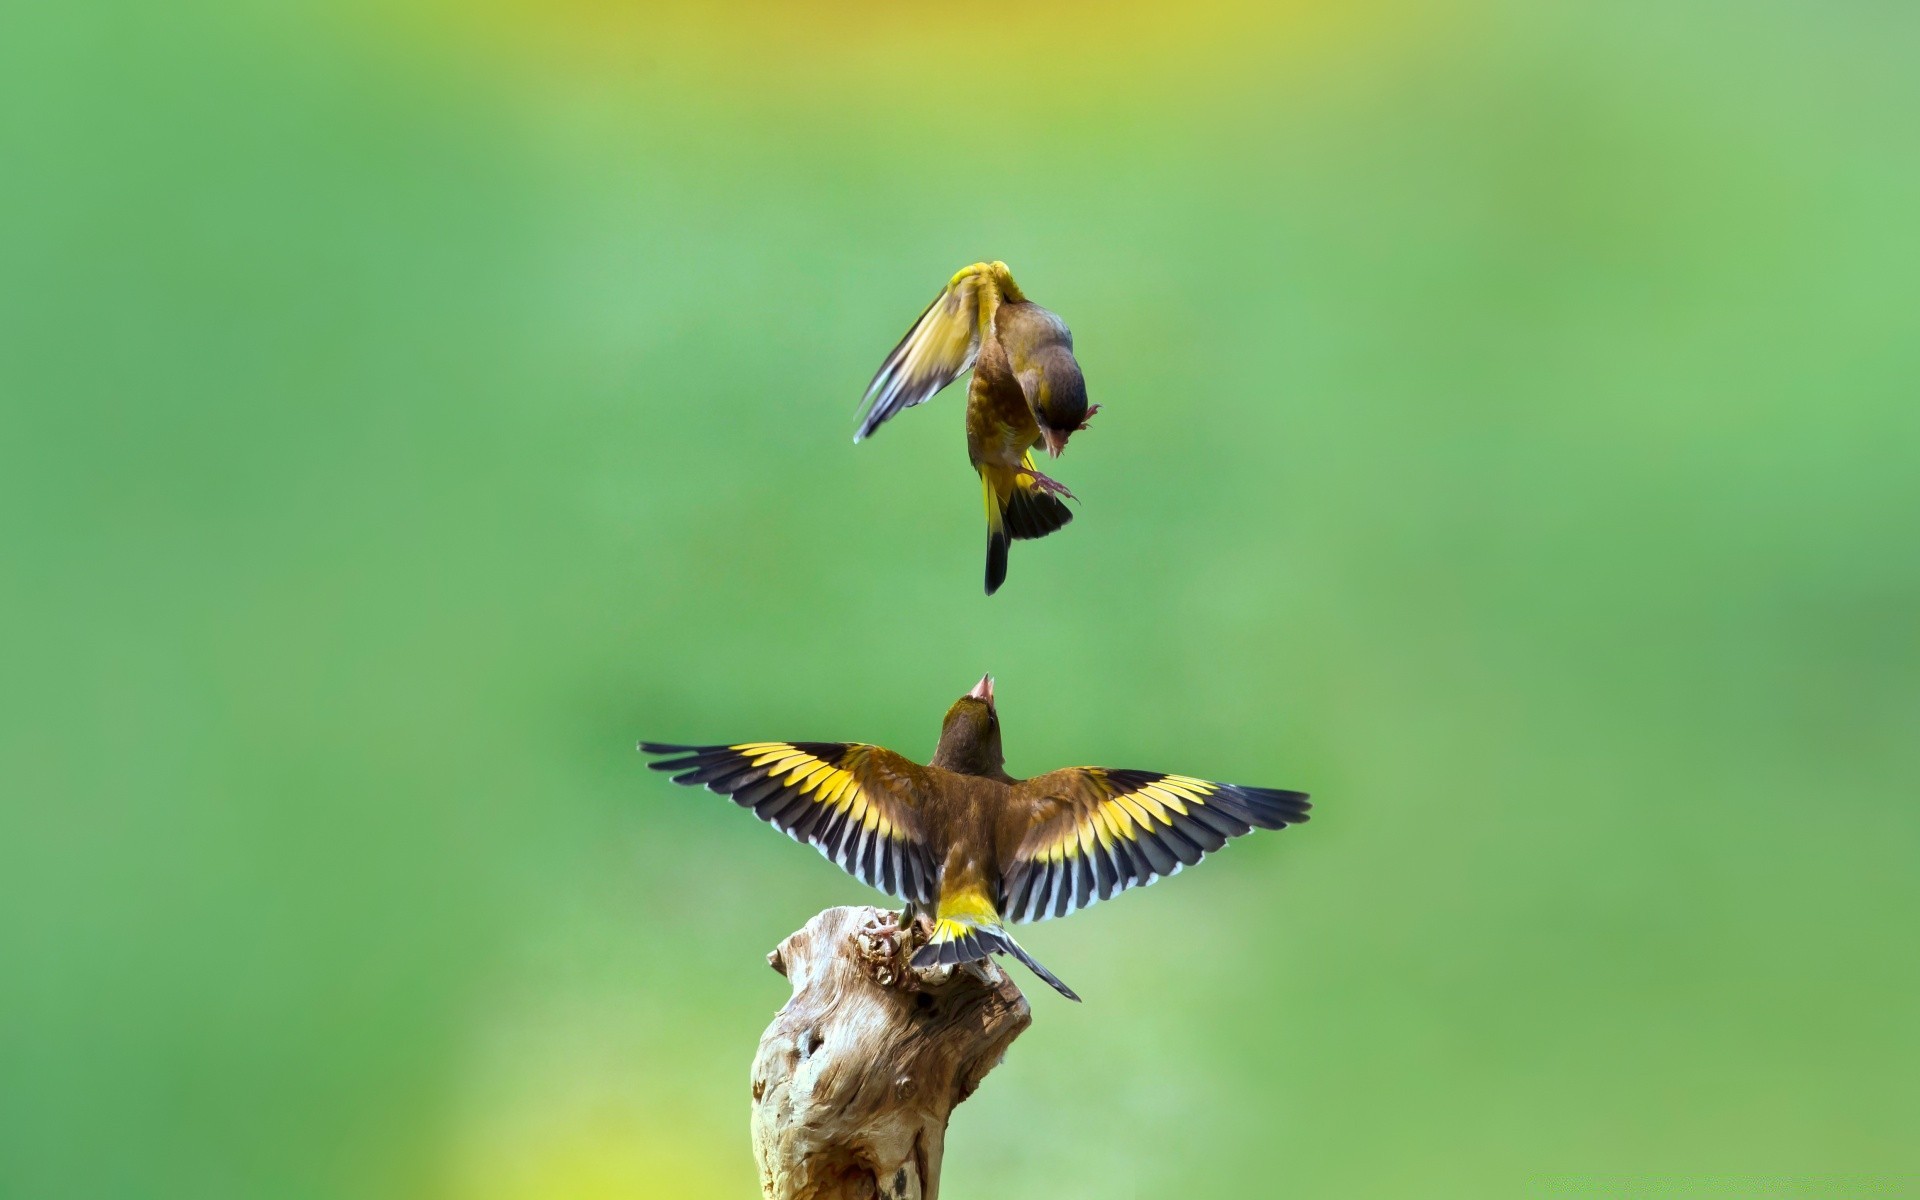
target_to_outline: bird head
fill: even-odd
[[[952,705],[946,714],[932,765],[967,774],[995,776],[1003,774],[1004,762],[998,716],[995,706],[992,675],[988,674]]]
[[[1090,414],[1084,378],[1071,354],[1063,350],[1049,355],[1043,371],[1038,373],[1037,385],[1033,390],[1031,406],[1047,452],[1052,457],[1058,457],[1073,433],[1081,429]]]

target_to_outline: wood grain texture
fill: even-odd
[[[819,914],[767,956],[771,965],[790,980],[794,993],[761,1038],[752,1073],[752,1139],[767,1200],[933,1200],[937,1196],[946,1127],[953,1107],[969,1097],[1031,1020],[1028,1003],[1006,974],[991,961],[919,970],[908,965],[924,931],[898,928],[896,914],[869,907],[838,907]]]

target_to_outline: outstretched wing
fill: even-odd
[[[809,842],[831,860],[868,885],[901,899],[931,905],[936,874],[920,834],[919,797],[925,794],[926,770],[892,751],[866,744],[810,742],[757,742],[705,747],[642,742],[638,748],[644,753],[671,756],[649,764],[655,770],[673,772],[675,783],[706,788],[729,797],[798,841]]]
[[[1061,916],[1178,871],[1253,828],[1276,829],[1308,820],[1306,793],[1216,783],[1180,775],[1098,768],[1069,768],[1026,780],[1014,788],[1013,802],[1036,807],[1041,819],[1023,840],[1003,875],[999,911],[1009,920],[1032,921]]]
[[[1001,297],[1016,298],[1020,295],[1003,263],[976,263],[958,272],[888,356],[869,385],[863,401],[862,416],[854,440],[856,444],[902,410],[925,402],[974,364],[983,334]]]

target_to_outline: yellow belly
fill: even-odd
[[[1040,439],[1040,433],[1018,384],[1009,377],[1002,381],[982,380],[977,376],[970,398],[967,422],[970,454],[975,467],[993,465],[1008,468],[1017,468],[1026,454]]]

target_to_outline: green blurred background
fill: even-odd
[[[1887,1194],[1920,1187],[1920,819],[1920,71],[1920,8],[1861,2],[1095,4],[425,3],[12,8],[0,26],[0,531],[5,543],[0,878],[0,1193],[11,1196],[574,1198],[751,1196],[747,1064],[786,988],[761,955],[820,908],[873,895],[728,805],[645,772],[634,740],[863,739],[926,755],[947,702],[995,671],[1016,774],[1089,762],[1312,790],[1312,825],[1251,840],[1176,881],[1028,932],[1028,945],[1088,997],[1078,1008],[1031,986],[1036,1023],[950,1129],[951,1196]],[[1101,417],[1056,470],[1085,501],[1069,531],[1015,550],[1008,587],[980,595],[983,531],[952,394],[850,446],[854,405],[879,359],[954,268],[995,256],[1071,324]]]

